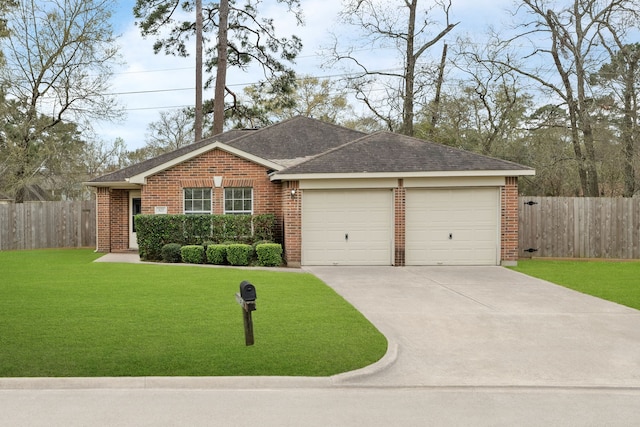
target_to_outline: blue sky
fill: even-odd
[[[121,54],[125,64],[117,68],[113,81],[112,92],[117,94],[119,102],[126,109],[127,117],[122,123],[104,123],[96,128],[104,140],[111,141],[118,137],[122,137],[130,150],[144,146],[147,126],[150,122],[157,120],[160,111],[192,105],[195,97],[194,85],[194,57],[182,58],[152,53],[153,39],[144,40],[135,26],[132,10],[135,0],[117,0],[113,22],[114,31],[121,36],[119,40]],[[305,47],[294,67],[298,75],[328,76],[342,71],[319,68],[325,60],[317,54],[322,46],[326,46],[329,40],[329,30],[342,31],[335,24],[337,14],[341,7],[341,0],[301,0],[305,16],[306,26],[297,28],[289,17],[278,14],[275,23],[276,27],[301,37]],[[503,9],[511,4],[511,0],[453,0],[453,21],[461,21],[451,39],[466,32],[475,32],[489,24],[499,25]],[[260,74],[254,71],[246,73],[231,69],[228,75],[228,84],[240,94],[243,87],[260,80]],[[391,55],[377,50],[373,55],[377,64],[382,68],[392,63]],[[440,54],[440,47],[433,51]],[[205,93],[205,98],[213,96]]]

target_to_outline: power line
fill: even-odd
[[[140,91],[117,92],[112,93],[108,93],[102,94],[105,96],[128,95],[138,94],[155,93],[167,92],[184,91],[194,90],[196,88],[175,88],[173,89],[160,89]]]
[[[152,107],[147,107],[131,108],[127,108],[123,110],[125,111],[137,111],[150,110],[171,109],[184,108],[193,107],[192,103],[191,105],[180,105],[172,106]]]

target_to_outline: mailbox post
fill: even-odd
[[[246,346],[254,345],[254,339],[252,317],[251,313],[256,310],[256,303],[255,301],[257,297],[255,288],[249,281],[242,281],[240,284],[240,292],[236,294],[236,299],[243,309],[243,314],[245,337],[245,342]]]

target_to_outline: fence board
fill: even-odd
[[[38,249],[44,248],[85,247],[94,247],[96,243],[96,206],[95,201],[77,201],[72,202],[31,202],[20,204],[0,204],[0,250]]]
[[[524,258],[534,256],[545,257],[578,258],[640,259],[640,199],[632,198],[563,198],[541,197],[520,197],[519,236],[520,256]],[[523,252],[529,248],[537,249],[536,253]],[[524,204],[530,201],[538,203],[533,205]]]

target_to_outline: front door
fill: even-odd
[[[129,249],[138,249],[137,237],[135,227],[134,217],[139,214],[141,214],[142,209],[141,198],[141,191],[129,191],[129,214],[130,218],[129,223]]]

